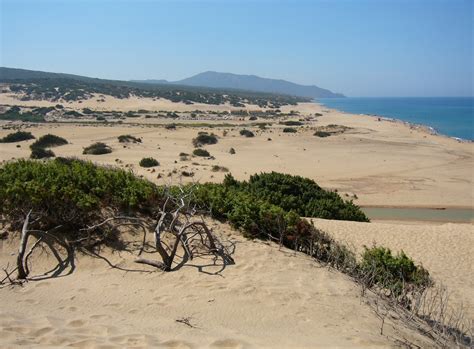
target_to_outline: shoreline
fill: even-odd
[[[385,121],[397,123],[405,125],[411,129],[415,129],[431,135],[434,135],[455,140],[461,143],[474,143],[474,139],[466,139],[458,137],[445,134],[441,132],[432,126],[403,120],[396,117],[379,115],[377,114],[363,113],[359,113],[347,112],[343,110],[329,107],[322,102],[314,99],[314,103],[330,111],[337,112],[349,115],[358,116],[364,116],[371,117],[377,119],[381,119],[377,121]]]

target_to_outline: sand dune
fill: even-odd
[[[196,261],[173,273],[160,273],[137,267],[130,253],[103,251],[103,256],[122,269],[112,268],[102,259],[78,256],[77,267],[71,275],[27,283],[24,287],[0,288],[0,321],[1,343],[3,347],[27,346],[58,347],[70,346],[107,348],[111,347],[236,348],[392,347],[401,336],[423,347],[429,346],[420,336],[406,329],[394,330],[389,323],[380,336],[380,320],[360,296],[360,292],[351,280],[339,273],[322,267],[307,257],[263,242],[249,242],[225,225],[214,224],[215,233],[235,244],[235,264],[214,275],[219,266],[206,266],[208,260]],[[175,130],[166,130],[162,124],[180,120],[159,120],[152,126],[149,119],[135,118],[127,125],[44,124],[28,126],[1,121],[0,138],[10,133],[13,127],[31,131],[36,137],[49,133],[65,137],[70,144],[53,149],[57,156],[74,156],[129,169],[159,184],[182,181],[221,181],[226,173],[211,171],[214,165],[226,166],[237,179],[247,179],[249,175],[263,171],[278,171],[311,178],[324,187],[337,190],[346,199],[357,197],[356,203],[365,205],[441,207],[473,207],[474,143],[462,143],[396,122],[380,121],[373,117],[345,114],[333,110],[326,112],[318,104],[306,103],[296,106],[284,106],[281,111],[299,110],[302,116],[322,112],[323,116],[299,129],[298,134],[285,134],[276,119],[273,126],[263,131],[254,126],[255,138],[245,138],[239,135],[242,121],[227,121],[236,127],[179,127]],[[315,220],[316,225],[359,251],[374,241],[398,251],[402,249],[429,270],[436,281],[445,283],[453,292],[455,303],[466,303],[469,314],[473,315],[473,289],[472,224],[444,224],[361,223]],[[161,109],[165,110],[210,109],[195,105],[189,106],[131,99],[117,101],[107,98],[101,108],[109,110]],[[179,152],[192,153],[192,141],[199,131],[215,132],[220,142],[206,147],[215,159],[192,158],[188,161],[180,161]],[[0,145],[0,162],[29,156],[31,141]],[[314,129],[331,124],[350,126],[345,133],[325,138],[313,137]],[[112,154],[97,156],[82,156],[83,148],[97,141],[105,142],[113,148]],[[18,241],[9,241],[1,246],[0,267],[14,261]],[[153,170],[138,167],[139,159],[150,156],[157,158],[161,164]],[[143,143],[123,145],[116,138],[123,133],[142,137]],[[34,271],[37,275],[51,267],[51,260],[40,255]],[[30,101],[16,104],[47,105],[51,102]],[[74,107],[100,107],[86,101]],[[182,171],[194,172],[194,177],[180,177]],[[235,156],[228,153],[231,147],[236,148]],[[193,327],[177,321],[187,319]],[[2,94],[0,104],[8,102]]]
[[[315,226],[329,233],[337,240],[343,242],[356,250],[359,254],[363,252],[363,245],[370,247],[374,244],[387,247],[397,252],[402,250],[416,261],[428,269],[435,281],[446,285],[452,293],[452,302],[458,304],[464,304],[472,319],[474,319],[474,279],[470,276],[474,275],[474,257],[472,251],[474,244],[473,224],[431,224],[423,223],[415,224],[389,223],[375,222],[367,223],[313,219]]]
[[[31,281],[22,287],[0,289],[0,326],[2,346],[70,346],[87,348],[140,347],[195,348],[201,347],[218,348],[261,348],[395,347],[394,338],[401,338],[399,334],[423,346],[423,339],[415,333],[402,329],[397,334],[390,323],[385,326],[384,335],[380,335],[380,320],[360,296],[360,290],[344,275],[321,266],[306,256],[286,249],[279,250],[276,244],[245,240],[225,225],[213,224],[214,231],[225,243],[235,245],[234,265],[229,265],[217,275],[208,274],[220,270],[219,266],[205,267],[210,261],[205,259],[195,260],[177,271],[169,273],[138,271],[147,269],[131,262],[133,257],[129,252],[112,253],[104,250],[102,255],[124,270],[112,269],[102,260],[84,256],[78,256],[76,269],[71,275],[39,281]],[[15,245],[5,243],[0,261],[2,265],[13,258],[9,253]],[[36,274],[47,268],[48,258],[44,256],[35,259],[41,264],[33,269]],[[192,327],[177,321],[187,319]]]

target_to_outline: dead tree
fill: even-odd
[[[30,272],[28,265],[28,259],[39,246],[46,245],[52,252],[58,261],[60,268],[64,262],[54,246],[60,246],[66,250],[68,256],[72,256],[75,248],[99,246],[105,242],[111,232],[118,232],[118,227],[131,226],[142,228],[143,234],[142,245],[135,262],[150,265],[166,271],[173,271],[173,263],[180,245],[184,251],[184,259],[192,260],[194,255],[192,243],[199,240],[201,246],[206,252],[223,259],[225,264],[233,264],[233,260],[222,245],[209,229],[202,216],[198,219],[197,210],[191,204],[192,187],[187,193],[180,187],[177,195],[172,195],[170,189],[167,190],[164,203],[158,210],[158,214],[154,219],[147,215],[139,215],[135,217],[115,215],[78,229],[72,240],[66,229],[62,224],[47,230],[32,229],[42,225],[37,222],[42,222],[48,216],[43,212],[34,213],[30,210],[23,221],[19,249],[17,257],[17,277],[21,280],[27,279]],[[154,249],[161,257],[162,261],[151,260],[140,257],[145,250],[148,233],[154,235]],[[36,239],[27,252],[31,236]],[[166,234],[171,236],[170,242],[162,238]],[[35,214],[35,219],[31,218]]]
[[[192,261],[194,254],[189,242],[198,238],[205,249],[217,257],[221,257],[229,264],[234,262],[220,243],[212,233],[203,219],[196,221],[196,208],[192,207],[188,199],[192,192],[185,193],[180,186],[180,193],[176,198],[168,192],[164,203],[159,213],[158,220],[154,230],[155,248],[162,258],[162,262],[152,261],[141,258],[136,260],[137,263],[149,264],[160,268],[166,271],[171,271],[172,267],[179,245],[181,245],[187,257]],[[174,237],[174,241],[171,241],[171,246],[168,246],[163,240],[163,233],[169,233]]]

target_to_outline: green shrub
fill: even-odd
[[[304,125],[304,123],[300,121],[296,121],[291,120],[287,121],[284,121],[280,122],[280,124],[288,126],[299,126]]]
[[[350,201],[345,201],[336,193],[324,190],[316,184],[313,180],[297,176],[271,172],[251,176],[248,182],[240,182],[236,185],[242,190],[249,192],[256,197],[259,197],[273,204],[281,207],[286,211],[294,211],[301,216],[308,217],[316,217],[329,219],[363,221],[365,222],[369,221],[361,209]]]
[[[283,133],[296,133],[297,131],[296,129],[289,127],[283,129]]]
[[[322,138],[331,136],[331,133],[324,131],[316,131],[314,134],[314,136],[320,137]]]
[[[37,147],[34,148],[33,147],[30,156],[31,159],[39,159],[55,157],[55,156],[54,152],[48,149]]]
[[[159,166],[159,162],[155,159],[151,157],[146,157],[148,158],[142,158],[139,163],[140,166],[143,167],[147,168],[152,167]]]
[[[0,120],[20,121],[27,122],[45,122],[44,115],[38,114],[40,115],[30,112],[26,112],[22,113],[20,108],[16,106],[14,106],[4,113],[0,114]]]
[[[165,125],[165,129],[171,130],[175,130],[176,128],[176,124],[172,123],[171,124],[167,124]]]
[[[200,133],[197,137],[192,140],[193,145],[196,147],[200,147],[204,145],[210,145],[215,144],[219,141],[218,140],[216,136],[217,135],[205,133]]]
[[[395,256],[392,255],[391,250],[387,248],[374,246],[370,249],[366,247],[362,257],[362,261],[360,265],[360,269],[365,278],[368,287],[376,285],[390,291],[393,295],[397,296],[401,295],[403,291],[407,286],[411,285],[421,289],[430,286],[432,282],[429,275],[428,271],[421,266],[415,265],[414,261],[410,258],[402,251]]]
[[[240,131],[240,135],[247,137],[254,137],[254,133],[253,132],[249,130],[244,129]]]
[[[104,143],[100,142],[96,142],[89,146],[85,148],[84,147],[83,154],[86,155],[98,155],[107,154],[112,152],[112,150],[109,146]]]
[[[225,167],[217,165],[213,165],[211,169],[212,172],[227,172],[229,171],[227,167]]]
[[[34,148],[46,148],[59,146],[63,145],[68,144],[67,140],[61,137],[51,134],[47,134],[42,136],[29,147]]]
[[[229,151],[229,153],[233,155],[237,153],[236,152],[234,148],[232,146]]]
[[[32,139],[36,138],[29,132],[21,131],[16,131],[16,132],[8,134],[8,135],[0,139],[0,143],[10,143],[23,141]]]
[[[201,157],[209,157],[210,155],[210,154],[207,150],[199,148],[195,149],[194,148],[193,155]]]
[[[74,224],[80,224],[84,226],[94,217],[100,216],[107,209],[118,210],[143,209],[156,206],[160,196],[158,187],[147,181],[137,178],[130,172],[96,165],[90,162],[73,159],[58,158],[52,161],[42,162],[27,160],[20,160],[3,165],[0,169],[0,214],[14,215],[18,212],[27,212],[31,209],[37,212],[45,212],[52,225],[63,224],[70,228],[74,228]],[[71,229],[66,229],[71,233],[79,233]]]
[[[118,138],[119,142],[122,143],[126,143],[131,142],[136,143],[140,143],[142,142],[141,138],[135,137],[131,135],[127,134],[128,135],[120,135]]]

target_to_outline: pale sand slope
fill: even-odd
[[[53,102],[45,100],[34,100],[22,101],[17,98],[22,95],[0,93],[0,104],[9,105],[15,105],[29,107],[44,107],[53,106],[61,103],[64,107],[79,110],[85,108],[101,111],[135,111],[141,109],[152,111],[173,111],[188,112],[198,110],[227,111],[234,110],[240,110],[243,108],[231,106],[229,103],[217,105],[204,104],[202,103],[187,104],[180,102],[173,102],[169,100],[161,98],[149,98],[133,96],[132,97],[120,99],[109,95],[94,95],[94,98],[78,101],[65,101]],[[256,105],[246,105],[249,110],[258,110],[261,108]],[[96,101],[103,98],[104,102]]]
[[[474,320],[474,259],[473,251],[474,241],[474,224],[430,224],[426,223],[412,224],[400,224],[375,222],[369,223],[312,219],[315,226],[327,232],[337,240],[356,250],[359,255],[363,252],[363,245],[370,247],[374,244],[390,248],[395,253],[402,250],[417,262],[422,264],[430,273],[436,282],[443,284],[452,292],[452,302],[465,305],[470,318]]]
[[[199,272],[196,266],[209,264],[209,260],[197,260],[172,273],[125,271],[109,268],[104,261],[85,256],[79,256],[76,269],[71,275],[40,281],[30,281],[23,287],[0,289],[0,347],[22,346],[107,348],[120,347],[162,347],[185,348],[200,347],[223,348],[287,348],[394,347],[393,337],[400,338],[387,319],[383,336],[379,334],[381,322],[360,296],[360,291],[353,282],[340,273],[320,266],[306,256],[286,249],[279,251],[277,245],[245,240],[226,226],[213,224],[214,231],[220,236],[235,243],[234,265],[229,265],[218,276]],[[132,256],[126,252],[116,253],[104,252],[105,256],[125,269],[143,270],[148,267],[132,263]],[[9,253],[16,250],[16,240],[12,245],[5,243],[0,259],[1,266],[16,258]],[[401,336],[424,347],[429,345],[416,334],[402,329]],[[190,316],[190,322],[196,329],[175,321]],[[47,270],[45,256],[34,259]],[[202,267],[204,272],[216,272],[218,267]],[[33,272],[39,273],[39,267],[34,267]]]
[[[239,135],[240,126],[234,128],[179,128],[175,131],[149,125],[85,126],[58,124],[45,124],[30,129],[37,137],[46,133],[53,133],[66,138],[71,144],[53,149],[58,156],[81,156],[82,149],[93,142],[102,141],[112,146],[114,151],[108,155],[84,157],[101,163],[115,164],[115,159],[122,160],[124,166],[129,165],[139,174],[156,181],[158,172],[165,176],[158,183],[168,180],[167,174],[175,169],[179,173],[184,170],[195,172],[194,181],[221,181],[225,174],[209,171],[212,165],[226,166],[237,179],[247,179],[253,173],[275,171],[308,177],[324,187],[338,190],[342,194],[357,194],[358,198],[355,202],[360,205],[438,207],[474,207],[474,143],[461,143],[446,137],[430,135],[402,124],[388,121],[378,121],[373,117],[345,114],[335,111],[330,111],[295,134],[282,133],[282,128],[275,119],[275,125],[264,131],[252,128],[257,136],[253,138],[245,138]],[[205,147],[217,159],[213,160],[194,158],[190,161],[180,162],[179,152],[191,153],[193,149],[191,141],[199,131],[213,132],[220,136],[219,143]],[[0,144],[0,161],[29,156],[29,141],[20,143],[22,148],[16,148],[16,144]],[[314,137],[314,128],[329,124],[345,125],[354,128],[343,134],[324,138]],[[157,158],[161,164],[153,174],[138,167],[139,159],[149,156]],[[143,137],[143,143],[123,147],[116,138],[123,133]],[[324,108],[316,104],[307,103],[297,106],[302,113],[319,112]],[[0,130],[0,138],[12,131]],[[236,155],[228,154],[231,147],[235,148]],[[147,120],[134,118],[131,122],[144,122]],[[224,129],[229,131],[226,137],[222,136]],[[281,109],[291,109],[292,105]],[[201,165],[192,165],[196,161]]]

